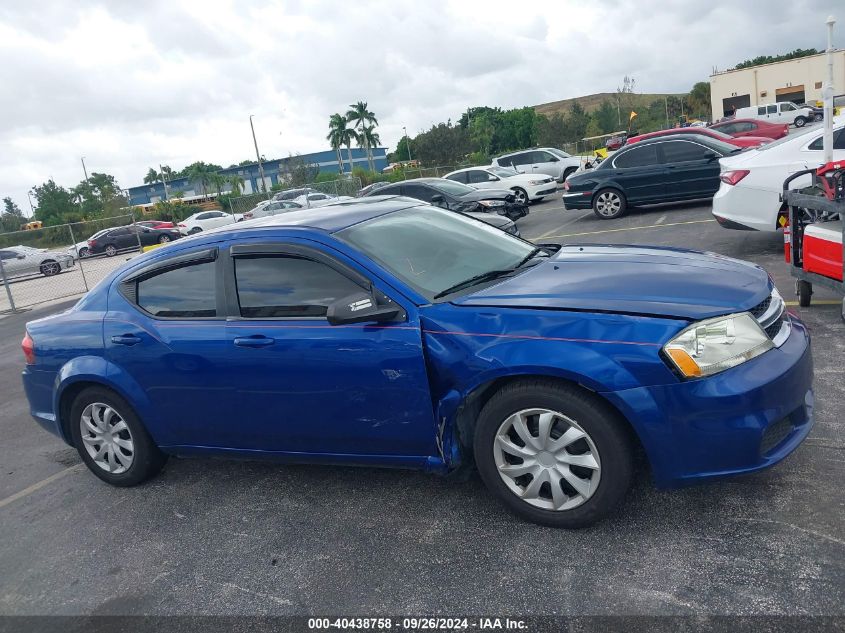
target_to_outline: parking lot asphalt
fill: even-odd
[[[816,426],[801,447],[784,462],[767,472],[674,491],[655,490],[643,470],[619,514],[589,529],[565,532],[525,523],[507,513],[483,487],[476,474],[461,482],[407,471],[283,465],[203,459],[172,459],[161,476],[132,490],[111,488],[86,471],[74,451],[39,428],[29,417],[19,375],[23,361],[18,347],[25,321],[64,307],[60,305],[0,319],[0,464],[0,614],[536,614],[845,614],[845,365],[845,330],[832,294],[819,291],[811,308],[791,307],[811,328],[815,360]],[[538,205],[518,223],[524,236],[538,241],[668,245],[708,250],[753,261],[767,267],[787,301],[795,299],[779,236],[722,230],[713,220],[706,203],[636,210],[616,221],[601,221],[590,212],[564,210],[558,198]]]

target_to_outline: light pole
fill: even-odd
[[[408,159],[409,163],[412,161],[410,145],[410,140],[407,134],[407,131],[405,126],[403,126],[403,130],[406,142],[406,147],[408,151]]]
[[[27,194],[29,203],[31,210],[31,216],[29,217],[34,217],[34,206],[32,202],[31,196],[31,192],[27,190]]]
[[[254,115],[251,114],[249,117],[253,140],[260,174],[262,191],[268,194],[268,200],[269,198],[269,194],[267,190],[263,167],[261,160],[256,138],[252,119]]]
[[[85,178],[86,185],[88,182],[88,177],[87,170],[84,161],[85,156],[81,157],[81,161]]]
[[[161,164],[159,165],[160,169],[160,172],[161,178],[164,188],[165,201],[169,201],[169,197],[167,184],[164,172],[163,171]]]
[[[823,89],[824,108],[823,111],[824,125],[823,140],[823,159],[825,164],[832,162],[832,156],[833,142],[832,138],[833,112],[833,95],[834,91],[833,84],[833,28],[836,21],[832,15],[827,18],[826,22],[828,29],[828,43],[826,51],[827,56],[828,76]]]

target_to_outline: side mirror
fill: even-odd
[[[360,292],[348,296],[335,301],[328,306],[326,316],[330,325],[340,325],[369,322],[381,322],[393,320],[399,315],[400,309],[398,305],[378,306],[376,300],[370,293]]]
[[[501,179],[496,176],[491,174],[489,175],[488,176],[488,181],[498,181]]]
[[[441,194],[437,194],[431,197],[431,203],[437,205],[442,205],[444,202],[444,198]]]
[[[718,160],[720,157],[717,153],[713,152],[709,152],[705,154],[705,157],[708,162],[711,162],[715,160]]]
[[[148,233],[152,230],[151,229],[147,227],[143,227],[142,229],[144,233]]]
[[[16,257],[16,259],[20,260],[25,259],[26,256],[22,254],[18,254]]]
[[[548,162],[559,162],[559,160],[561,160],[554,156],[553,156],[549,158]]]

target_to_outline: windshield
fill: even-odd
[[[563,158],[571,158],[571,155],[563,151],[556,148],[543,148]]]
[[[494,166],[492,167],[486,168],[486,171],[495,175],[502,178],[506,178],[511,177],[519,173],[514,169]]]
[[[431,181],[427,184],[440,191],[458,197],[471,193],[475,193],[477,190],[461,183],[446,179]]]
[[[336,236],[359,250],[431,301],[444,291],[465,281],[490,272],[511,269],[523,262],[535,249],[532,245],[487,224],[454,212],[427,206],[420,206],[377,217],[337,232]],[[472,285],[446,296],[472,292],[478,285]]]

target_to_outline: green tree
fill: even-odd
[[[368,124],[374,128],[378,123],[375,114],[368,109],[368,103],[360,101],[350,105],[346,115],[347,120],[353,123],[353,127],[356,131],[359,142],[365,149],[370,170],[374,172],[374,166],[371,151],[371,146],[367,138],[363,138],[364,127]]]
[[[218,197],[222,194],[222,190],[225,185],[229,182],[226,176],[216,172],[208,175],[210,176],[208,178],[210,186],[214,188],[216,192]]]
[[[575,141],[579,140],[584,137],[590,120],[590,117],[576,99],[571,106],[568,117],[566,118],[567,136],[570,140]]]
[[[596,122],[601,134],[612,132],[618,130],[618,114],[616,106],[608,100],[603,100],[598,110],[593,114],[593,118]]]
[[[0,216],[0,227],[5,232],[17,231],[24,222],[25,218],[23,213],[16,203],[9,197],[3,197],[3,205],[2,216]]]
[[[184,176],[194,183],[198,184],[201,188],[203,196],[207,195],[207,190],[211,182],[211,176],[218,171],[207,164],[200,161],[191,165],[189,170]]]
[[[236,174],[228,176],[227,180],[230,186],[230,196],[236,197],[241,195],[245,184],[245,180],[241,177]]]
[[[707,120],[711,120],[711,90],[709,82],[696,82],[687,97],[687,102],[692,113]]]
[[[53,225],[66,223],[70,219],[76,219],[79,215],[79,210],[74,201],[74,193],[58,185],[51,179],[45,183],[35,186],[31,191],[37,202],[37,207],[35,213],[35,219],[42,221],[45,225]]]
[[[159,181],[160,177],[159,173],[152,167],[148,169],[148,173],[144,176],[143,181],[144,184],[153,184]]]
[[[741,62],[735,66],[735,69],[741,69],[781,61],[799,58],[807,56],[819,54],[818,50],[814,48],[806,49],[802,49],[798,48],[788,53],[774,56],[767,55],[755,57],[755,58]]]
[[[460,164],[471,150],[468,131],[458,126],[452,126],[450,122],[437,124],[429,130],[416,136],[412,142],[413,158],[419,160],[421,164],[429,166],[444,166]]]
[[[329,123],[329,133],[326,138],[336,153],[340,173],[344,173],[344,165],[341,150],[343,144],[343,135],[342,130],[345,130],[347,126],[345,117],[338,112],[330,116]],[[350,174],[352,168],[350,163]]]
[[[375,130],[376,126],[374,125],[363,125],[359,135],[359,146],[363,145],[366,149],[368,156],[369,172],[375,172],[375,164],[372,152],[372,148],[377,147],[380,143],[380,136]]]
[[[473,117],[469,125],[469,136],[474,145],[475,149],[486,155],[489,155],[493,138],[495,131],[495,127],[490,114],[485,112]]]
[[[413,159],[416,154],[414,147],[414,142],[407,136],[403,136],[397,144],[396,150],[388,156],[388,161],[393,162],[404,162]]]

